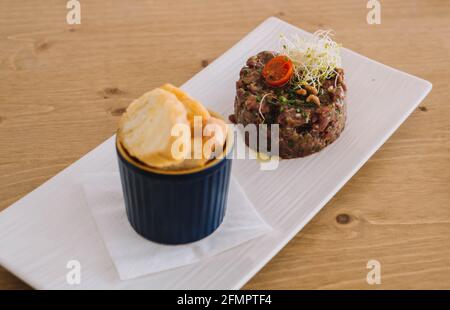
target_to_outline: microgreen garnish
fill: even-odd
[[[282,47],[281,53],[288,56],[294,64],[294,75],[296,79],[296,83],[300,86],[307,85],[311,85],[319,89],[323,81],[336,75],[335,69],[341,67],[340,46],[330,38],[334,35],[331,30],[320,30],[315,32],[310,40],[306,40],[296,36],[289,38],[283,35],[280,36]]]

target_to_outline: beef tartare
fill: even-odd
[[[321,44],[325,44],[322,32],[312,44],[318,49],[314,51],[311,46],[307,46],[304,51],[294,50],[292,45],[288,47],[284,45],[286,52],[263,51],[249,58],[240,72],[240,77],[236,84],[236,94],[234,106],[234,114],[230,116],[230,120],[245,126],[249,124],[279,124],[279,157],[284,158],[290,158],[303,157],[319,151],[337,139],[345,127],[346,115],[346,107],[344,100],[347,89],[344,80],[344,70],[340,67],[340,59],[331,58],[331,62],[322,67],[314,66],[314,62],[320,61],[322,65],[325,60],[313,56],[329,52],[321,50]]]

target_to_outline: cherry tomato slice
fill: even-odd
[[[268,84],[272,86],[281,86],[287,83],[290,79],[293,73],[293,65],[291,60],[287,56],[281,55],[273,58],[267,63],[263,69],[262,74]]]

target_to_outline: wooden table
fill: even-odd
[[[1,0],[0,7],[0,210],[5,208],[53,176],[110,136],[116,129],[118,118],[130,101],[146,91],[167,81],[180,85],[225,51],[266,18],[275,15],[310,32],[320,28],[334,28],[339,41],[349,48],[376,60],[431,81],[434,85],[431,94],[388,141],[305,228],[267,265],[246,285],[246,289],[413,289],[450,289],[450,39],[450,1],[382,1],[382,25],[368,25],[366,21],[366,1],[357,0],[321,1],[253,1],[204,1],[82,0],[82,25],[67,25],[65,1]],[[371,258],[381,262],[382,284],[370,286],[366,282],[366,264]],[[0,266],[0,289],[18,289],[29,287]]]

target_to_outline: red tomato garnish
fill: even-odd
[[[267,63],[263,69],[262,74],[269,85],[274,86],[281,86],[287,83],[290,79],[293,73],[293,65],[291,60],[287,56],[281,55],[273,58]]]

